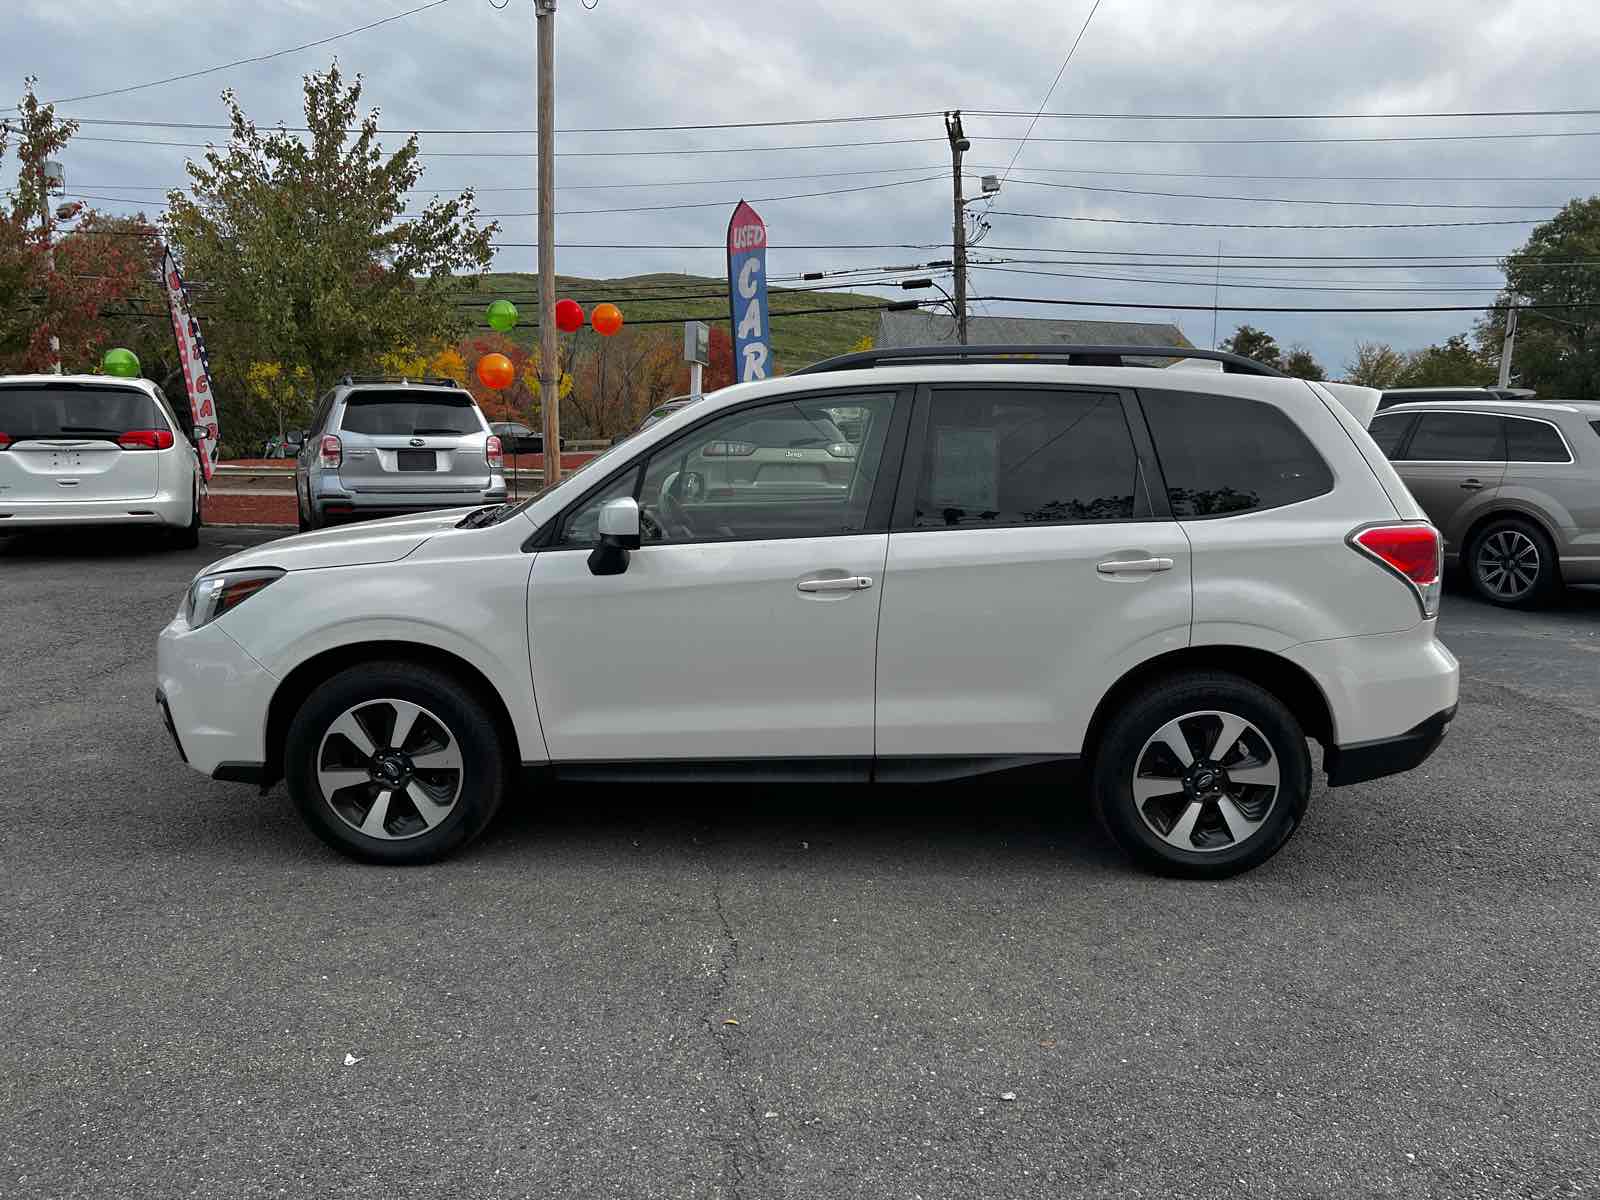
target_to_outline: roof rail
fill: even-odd
[[[1095,366],[1129,366],[1125,359],[1197,359],[1220,362],[1224,372],[1287,378],[1283,372],[1249,358],[1227,352],[1175,346],[1030,345],[1002,344],[953,346],[895,347],[852,353],[828,358],[791,373],[797,375],[864,369],[899,364],[974,362],[1012,362],[1019,357],[1025,360],[1065,360],[1068,365]]]
[[[453,388],[460,388],[461,384],[452,378],[416,379],[400,376],[360,376],[346,373],[338,381],[340,385],[349,386],[359,384],[389,384],[437,386]]]

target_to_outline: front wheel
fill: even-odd
[[[1467,550],[1466,573],[1475,592],[1484,600],[1503,607],[1522,608],[1533,606],[1549,596],[1556,586],[1555,552],[1549,539],[1540,528],[1527,520],[1507,517],[1493,520],[1474,535]]]
[[[1122,707],[1102,737],[1094,764],[1093,793],[1099,818],[1118,845],[1142,865],[1165,874],[1196,878],[1222,878],[1254,868],[1280,850],[1299,824],[1308,803],[1311,779],[1310,759],[1303,730],[1287,707],[1271,693],[1243,678],[1222,673],[1190,673],[1157,681]]]
[[[318,687],[292,720],[285,747],[285,777],[292,798],[314,832],[335,849],[364,861],[393,864],[425,863],[443,858],[476,837],[486,827],[504,798],[508,752],[496,718],[474,692],[452,676],[429,667],[403,662],[380,662],[352,666]]]

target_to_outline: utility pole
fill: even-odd
[[[544,463],[543,481],[546,488],[561,479],[559,395],[561,377],[558,332],[555,320],[556,288],[554,250],[554,49],[556,0],[534,0],[537,42],[538,257],[540,300],[540,389],[543,429]]]
[[[1498,384],[1499,388],[1506,388],[1510,385],[1511,371],[1518,317],[1518,305],[1513,301],[1508,306],[1505,335],[1499,365]]]
[[[967,255],[965,213],[965,202],[963,196],[962,165],[964,154],[971,146],[963,131],[960,110],[945,113],[945,123],[952,156],[954,214],[953,229],[953,251],[955,296],[954,305],[957,325],[958,343],[968,345],[967,292]]]

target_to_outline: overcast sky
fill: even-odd
[[[1500,274],[1491,264],[1568,198],[1596,191],[1598,136],[1419,141],[1195,144],[1196,139],[1433,137],[1600,131],[1599,116],[1258,121],[1041,119],[998,198],[981,259],[1061,259],[1056,266],[1020,261],[972,274],[973,294],[1211,306],[1216,266],[1136,258],[1131,251],[1230,255],[1481,256],[1460,269],[1270,269],[1223,260],[1222,279],[1257,286],[1222,288],[1221,305],[1381,307],[1488,303]],[[1037,111],[1093,0],[920,0],[661,3],[657,0],[560,0],[557,128],[797,120],[941,109]],[[1300,114],[1600,108],[1595,79],[1600,10],[1591,0],[1389,0],[1379,3],[1104,0],[1047,106],[1052,113]],[[718,250],[583,250],[565,243],[720,244],[733,202],[750,197],[770,225],[772,274],[915,263],[949,256],[950,162],[938,116],[906,120],[696,132],[558,134],[557,186],[630,185],[558,192],[558,270],[592,276],[675,270],[721,274]],[[170,85],[61,106],[86,123],[64,157],[70,192],[129,198],[96,205],[129,213],[184,179],[185,148],[89,138],[204,143],[206,132],[89,124],[88,119],[220,122],[219,90],[231,85],[258,122],[300,124],[301,75],[336,56],[347,73],[361,73],[388,130],[518,128],[534,125],[532,0],[448,0],[442,5],[329,45]],[[1,107],[35,74],[44,100],[136,84],[310,41],[407,9],[423,0],[7,0],[0,51]],[[427,189],[477,186],[485,214],[532,211],[533,136],[423,135]],[[1221,336],[1244,320],[1311,349],[1336,374],[1361,338],[1413,348],[1469,328],[1474,314],[1222,314]],[[1030,119],[968,115],[970,193],[980,174],[1004,174]],[[1175,321],[1196,344],[1212,343],[1212,312],[1054,308],[991,301],[975,312]],[[1239,197],[1521,207],[1370,207],[1084,192],[1044,183]],[[1466,221],[1522,223],[1409,229],[1217,229],[1213,224],[1343,224]],[[503,217],[503,242],[533,242],[532,217]],[[531,249],[504,248],[498,268],[533,270]],[[788,249],[850,243],[922,243],[928,249]],[[761,198],[886,183],[896,186],[787,201]],[[708,202],[714,207],[602,214],[585,210]],[[1330,291],[1326,289],[1427,287],[1481,291]],[[584,157],[620,150],[667,151],[643,157]],[[806,145],[887,141],[896,143],[823,149]],[[1204,222],[1199,228],[1109,221]],[[1004,214],[1108,219],[1106,223]]]

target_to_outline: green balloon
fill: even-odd
[[[493,301],[488,307],[487,314],[489,325],[497,331],[502,333],[510,331],[516,324],[518,319],[518,310],[512,302],[502,299]]]
[[[111,348],[104,353],[101,367],[106,375],[124,378],[136,378],[140,376],[141,366],[139,359],[132,351],[122,348]]]

